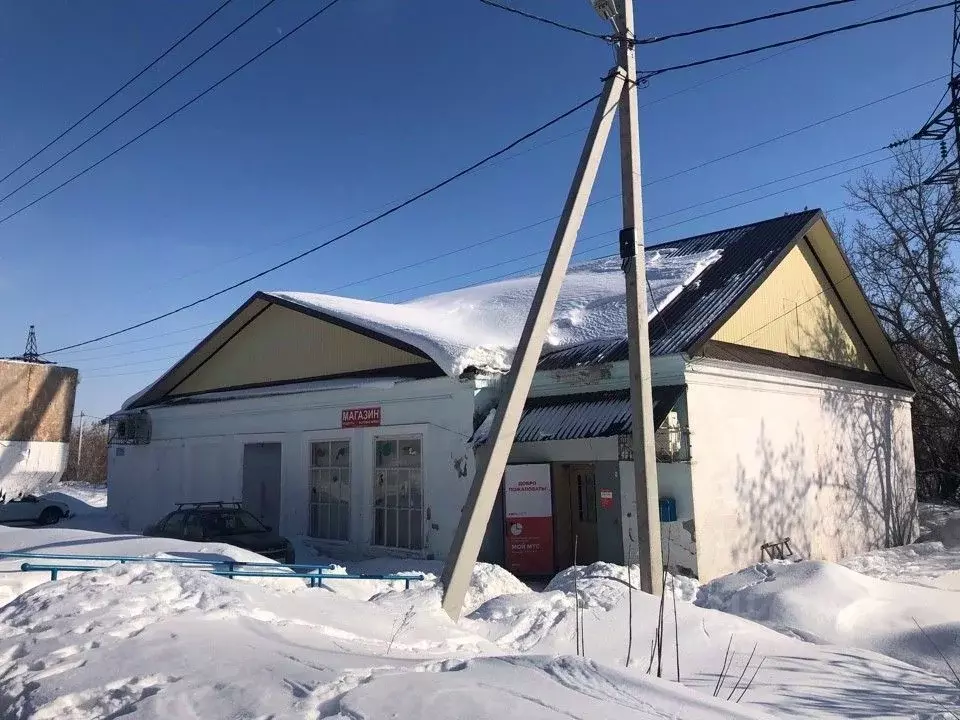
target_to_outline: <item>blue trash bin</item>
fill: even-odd
[[[660,520],[662,523],[667,522],[673,522],[677,520],[676,502],[674,498],[668,497],[664,497],[659,499],[660,516]]]

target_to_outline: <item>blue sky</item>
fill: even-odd
[[[346,0],[162,127],[70,185],[0,226],[0,354],[21,353],[28,323],[36,323],[41,350],[69,344],[145,319],[226,285],[332,236],[386,204],[421,190],[598,91],[613,55],[603,43],[550,28],[485,6],[477,0]],[[718,197],[865,152],[912,133],[929,115],[946,84],[937,82],[832,122],[662,182],[654,180],[948,73],[951,21],[949,9],[811,42],[787,52],[777,51],[656,77],[640,94],[645,213],[651,243],[811,207],[838,208],[852,173],[753,202],[748,200],[881,157],[881,153],[717,202]],[[482,281],[538,264],[550,239],[552,223],[375,280],[345,285],[549,218],[559,211],[589,118],[585,110],[528,143],[532,149],[459,181],[413,207],[250,286],[154,325],[55,359],[82,370],[77,409],[101,417],[156,376],[257,289],[321,291],[398,300]],[[119,86],[216,6],[207,0],[105,0],[98,2],[0,0],[0,178]],[[279,0],[229,41],[44,177],[0,204],[2,218],[132,137],[310,15],[319,2]],[[654,68],[805,34],[891,10],[921,7],[932,1],[862,0],[832,10],[641,48],[640,68]],[[157,85],[260,6],[251,0],[234,0],[215,20],[82,126],[0,187],[1,197]],[[639,34],[659,34],[799,6],[798,1],[719,3],[702,0],[636,3]],[[620,211],[616,200],[591,207],[580,237],[608,234],[581,241],[582,259],[612,252]],[[601,32],[607,30],[583,0],[516,0],[520,7]],[[618,193],[617,157],[608,152],[593,198]]]

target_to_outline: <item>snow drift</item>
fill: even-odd
[[[500,372],[508,368],[539,281],[539,276],[528,276],[479,285],[396,304],[318,294],[280,291],[270,294],[375,331],[418,348],[432,359],[449,375],[456,376],[469,366]],[[570,268],[564,281],[548,336],[547,345],[561,347],[596,339],[626,336],[626,303],[624,278],[618,259],[602,259]],[[650,303],[651,317],[664,308],[688,285],[721,256],[718,250],[683,255],[677,249],[649,250],[646,255],[647,281],[653,299]]]
[[[836,564],[817,561],[760,564],[701,586],[696,602],[698,606],[715,609],[761,623],[785,634],[811,642],[841,645],[875,651],[952,678],[953,672],[940,656],[941,651],[955,670],[960,673],[960,605],[954,592],[890,582],[868,577]]]

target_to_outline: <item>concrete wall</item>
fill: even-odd
[[[314,440],[341,439],[351,440],[351,541],[345,545],[331,544],[340,552],[359,555],[369,551],[373,525],[374,438],[395,435],[422,435],[425,546],[422,555],[443,557],[449,548],[474,471],[473,453],[467,442],[473,430],[473,385],[448,378],[396,383],[383,382],[370,386],[150,409],[153,438],[148,445],[111,447],[109,458],[109,505],[130,529],[139,530],[171,510],[176,501],[241,500],[243,444],[259,442],[282,442],[280,531],[287,535],[305,534],[308,522],[309,443]],[[340,429],[341,409],[380,405],[383,424],[378,428]]]
[[[66,467],[68,448],[77,383],[77,370],[55,365],[0,360],[0,488],[9,496],[22,492],[41,491],[41,486],[58,481]]]
[[[909,542],[916,534],[916,506],[909,394],[901,391],[700,359],[690,364],[687,375],[687,403],[693,444],[692,479],[699,577],[704,581],[760,561],[760,544],[790,536],[796,553],[803,557],[833,560],[872,549]]]
[[[0,360],[0,440],[30,442],[69,442],[77,381],[77,370],[56,365]]]

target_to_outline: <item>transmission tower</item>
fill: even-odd
[[[27,338],[25,351],[22,356],[22,360],[30,362],[37,362],[41,360],[38,352],[35,329],[35,325],[30,325]]]
[[[936,111],[929,121],[914,135],[914,139],[939,141],[942,161],[938,169],[923,182],[928,185],[949,185],[953,190],[954,202],[960,205],[960,1],[954,4],[954,21],[951,60],[951,75],[945,97],[947,104],[941,109]],[[960,231],[960,227],[953,227],[953,231]]]

